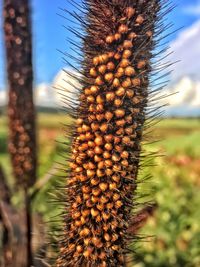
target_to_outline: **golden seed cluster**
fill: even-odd
[[[71,172],[67,186],[67,200],[70,204],[66,214],[65,238],[61,245],[60,255],[57,261],[57,267],[70,266],[94,266],[105,267],[124,266],[124,256],[128,243],[126,235],[132,204],[132,197],[136,188],[136,181],[141,147],[142,129],[145,118],[145,109],[147,102],[147,90],[150,68],[150,63],[153,29],[154,31],[153,17],[149,15],[156,7],[157,1],[150,5],[147,1],[141,1],[141,4],[135,4],[126,7],[120,2],[131,2],[129,1],[116,1],[114,9],[111,3],[108,7],[103,1],[90,1],[92,11],[89,15],[92,30],[97,47],[90,47],[86,42],[85,47],[93,51],[89,56],[86,52],[86,76],[87,86],[84,86],[80,99],[80,108],[79,117],[76,122],[76,136],[73,142],[71,162]],[[114,11],[110,12],[110,17],[103,18],[97,11],[109,9]],[[90,34],[87,40],[93,40]],[[148,45],[144,46],[145,40]],[[101,43],[101,49],[98,48]]]

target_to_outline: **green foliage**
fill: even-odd
[[[153,217],[149,219],[145,227],[142,229],[141,234],[148,235],[144,242],[138,244],[138,249],[135,256],[136,262],[134,266],[141,267],[178,267],[182,266],[187,267],[200,267],[200,215],[199,211],[200,195],[200,127],[200,120],[196,119],[166,119],[156,126],[153,132],[161,141],[145,147],[152,151],[158,150],[166,156],[152,160],[158,165],[145,170],[153,174],[153,180],[145,182],[147,184],[141,184],[140,189],[143,192],[148,190],[149,186],[152,186],[152,197],[157,201],[158,207]],[[39,114],[38,118],[39,132],[38,130],[39,140],[39,180],[48,172],[50,172],[54,161],[62,161],[58,154],[62,148],[55,140],[63,136],[61,121],[68,123],[70,119],[66,115],[46,114]],[[49,193],[59,178],[53,176],[40,192],[34,202],[34,210],[43,214],[45,220],[55,220],[54,216],[60,212],[60,208],[58,204],[51,204]],[[7,173],[10,173],[9,158],[5,151],[6,143],[6,123],[4,119],[0,117],[0,143],[1,147],[0,154],[0,161]],[[59,182],[63,183],[61,177]]]
[[[147,172],[153,173],[153,185],[154,198],[158,205],[155,215],[148,221],[147,225],[143,228],[141,233],[152,237],[147,238],[144,243],[140,244],[139,248],[136,254],[137,267],[166,267],[170,266],[177,267],[181,266],[188,267],[196,267],[200,266],[200,227],[199,223],[200,219],[200,215],[198,207],[200,202],[200,145],[199,141],[200,133],[200,125],[199,120],[191,120],[186,120],[170,120],[165,120],[158,126],[157,131],[163,140],[155,145],[148,146],[150,150],[155,150],[156,148],[166,155],[167,157],[155,159],[156,166],[150,168]]]

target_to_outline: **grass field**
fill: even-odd
[[[144,240],[136,245],[135,266],[142,267],[167,267],[171,266],[196,267],[200,267],[200,214],[199,210],[200,196],[200,119],[163,119],[159,124],[155,126],[151,135],[156,139],[162,140],[145,146],[146,151],[157,151],[164,156],[150,160],[157,166],[148,167],[141,171],[141,177],[147,173],[152,174],[153,179],[148,181],[138,189],[143,193],[147,191],[151,192],[151,198],[155,200],[158,206],[153,216],[148,221],[146,225],[141,232],[141,236],[148,235]],[[55,161],[61,161],[58,153],[62,147],[54,140],[59,139],[63,140],[65,131],[61,123],[68,123],[70,119],[66,115],[48,114],[38,114],[38,128],[39,168],[38,173],[39,179],[52,170],[55,165]],[[34,204],[34,210],[41,212],[47,220],[59,210],[50,205],[47,200],[49,198],[48,193],[58,178],[53,177],[44,187],[38,196]],[[5,117],[0,117],[0,161],[4,168],[9,179],[9,184],[13,184],[9,159],[7,152],[7,125]]]

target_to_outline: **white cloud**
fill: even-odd
[[[58,103],[58,105],[63,105],[64,102],[64,106],[71,105],[75,106],[78,102],[78,91],[80,88],[80,84],[79,86],[77,79],[72,77],[73,76],[79,76],[78,74],[72,71],[69,72],[73,75],[71,76],[70,77],[65,71],[61,70],[56,76],[54,80],[52,85],[55,89],[54,88],[55,91],[56,103]]]
[[[175,108],[183,107],[200,108],[200,82],[198,81],[194,81],[188,77],[183,77],[179,82],[172,87],[168,89],[164,90],[166,94],[172,94],[167,100],[168,103],[169,101],[169,108],[172,108],[177,107]]]
[[[200,55],[200,20],[199,20],[194,23],[194,24],[180,32],[180,33],[177,38],[171,44],[171,49],[174,53],[169,58],[172,62],[180,60],[181,61],[175,64],[174,70],[172,74],[172,81],[176,81],[180,79],[185,76],[194,77],[200,80],[200,59],[199,61]]]
[[[37,106],[52,107],[56,106],[55,97],[55,93],[53,89],[50,85],[43,83],[37,86],[34,91],[34,97],[35,103]]]
[[[5,90],[1,90],[0,93],[0,106],[2,106],[6,104],[7,102],[7,92]]]

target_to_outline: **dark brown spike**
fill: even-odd
[[[4,7],[3,11],[4,23],[4,30],[6,54],[7,66],[7,75],[9,94],[8,110],[9,124],[9,139],[8,148],[10,153],[14,176],[16,180],[16,185],[24,190],[26,213],[26,228],[27,266],[31,266],[33,262],[32,256],[31,237],[32,228],[31,217],[31,201],[28,192],[30,186],[34,185],[36,178],[37,165],[36,162],[36,144],[35,121],[35,112],[33,100],[33,81],[32,58],[32,41],[31,26],[29,4],[29,0],[22,0],[18,1],[12,0],[4,0]]]
[[[16,177],[16,182],[17,184],[27,188],[32,185],[33,185],[36,179],[36,148],[35,125],[35,113],[33,101],[33,94],[32,90],[33,84],[32,55],[31,32],[31,27],[29,15],[29,8],[27,0],[16,1],[10,0],[4,0],[4,26],[5,40],[7,64],[7,69],[9,93],[8,113],[9,121],[9,143],[8,145],[13,167],[14,176]]]

